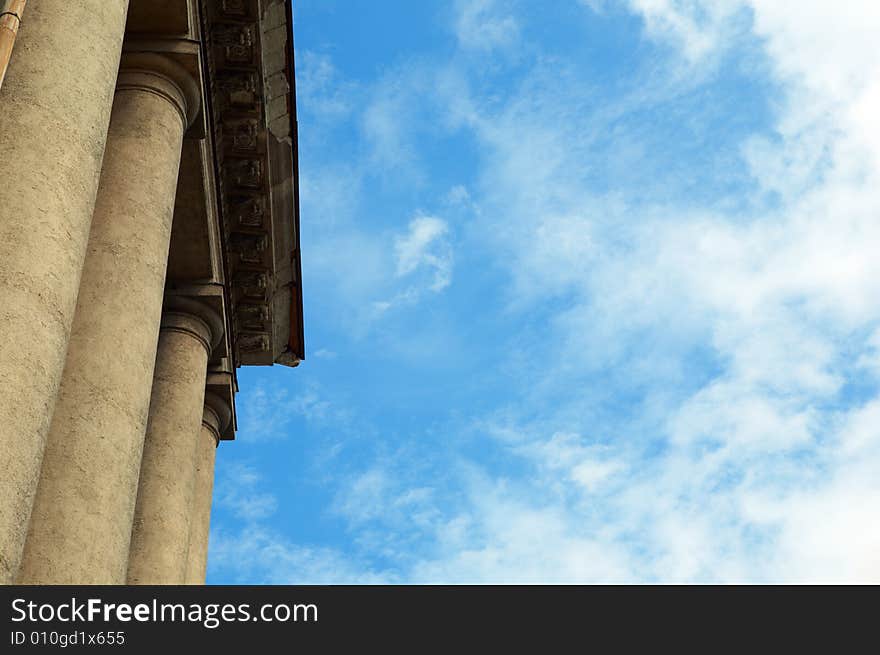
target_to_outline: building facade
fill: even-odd
[[[18,20],[18,33],[0,95],[0,399],[0,582],[40,584],[199,584],[205,579],[214,461],[217,444],[235,438],[236,369],[244,365],[297,365],[304,357],[300,268],[292,18],[289,0],[29,0]]]

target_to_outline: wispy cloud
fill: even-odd
[[[450,285],[452,274],[453,255],[448,238],[449,227],[442,219],[430,216],[418,216],[410,221],[407,232],[395,238],[394,246],[397,262],[396,273],[398,277],[406,277],[424,268],[431,272],[432,280],[429,285],[431,291],[440,291]]]
[[[649,35],[655,37],[670,38],[680,49],[686,60],[691,64],[703,61],[720,49],[731,46],[730,39],[736,35],[736,27],[733,23],[744,7],[740,0],[715,0],[711,3],[698,0],[628,0],[630,7],[642,17]],[[584,4],[596,6],[594,0],[582,0]]]
[[[215,489],[216,502],[222,507],[230,511],[237,518],[249,525],[256,523],[270,517],[276,512],[278,505],[278,499],[274,494],[263,491],[260,484],[262,476],[254,467],[241,464],[237,464],[225,469],[224,474],[217,482]]]
[[[390,572],[365,570],[361,562],[354,562],[343,552],[334,548],[308,546],[292,541],[275,531],[262,527],[243,532],[229,533],[221,529],[212,532],[209,565],[209,574],[221,576],[236,583],[261,584],[388,584],[398,581]]]
[[[379,447],[336,478],[331,512],[347,522],[346,552],[305,548],[267,529],[254,549],[289,565],[278,578],[452,582],[724,581],[866,582],[880,580],[880,534],[875,517],[880,497],[880,336],[880,51],[875,47],[880,11],[862,2],[748,0],[631,0],[624,5],[642,20],[651,60],[613,84],[560,57],[538,57],[509,71],[504,84],[490,87],[471,55],[523,39],[523,16],[492,2],[459,2],[453,26],[462,52],[410,87],[402,72],[389,116],[408,105],[413,87],[447,118],[437,125],[475,141],[480,157],[475,175],[446,195],[447,209],[466,203],[474,218],[465,231],[456,229],[456,281],[467,256],[503,271],[505,280],[492,290],[503,302],[504,322],[530,326],[484,337],[485,358],[460,375],[465,386],[477,370],[487,400],[459,409],[437,394],[433,422],[443,425],[444,439],[409,430],[392,458]],[[380,303],[379,314],[420,290],[452,292],[451,228],[443,218],[401,212],[410,221],[376,238],[383,262],[363,298]],[[400,153],[417,156],[407,130],[387,122],[388,162]],[[320,401],[303,401],[298,411],[321,414]],[[380,421],[369,407],[356,418],[363,425]],[[732,90],[728,78],[737,76],[747,91]],[[375,293],[376,280],[391,281]]]
[[[281,383],[274,385],[256,385],[245,390],[239,399],[238,419],[240,431],[251,441],[270,441],[288,438],[295,423],[300,420],[319,422],[331,420],[345,421],[346,410],[328,399],[320,388],[314,385],[294,392]],[[316,355],[320,358],[328,358],[328,355]]]
[[[457,0],[456,8],[455,32],[461,47],[469,50],[490,51],[496,48],[502,48],[513,44],[519,36],[519,23],[512,13],[503,11],[508,7],[507,3],[501,3],[494,0]]]

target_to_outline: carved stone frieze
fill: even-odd
[[[268,279],[267,273],[263,271],[251,270],[239,270],[235,275],[233,279],[233,294],[236,301],[243,299],[264,301],[267,299]]]
[[[261,229],[265,227],[265,205],[264,198],[260,195],[252,195],[231,198],[227,208],[227,214],[230,219],[230,224],[231,228]]]
[[[229,236],[228,243],[230,248],[238,257],[239,263],[246,264],[262,264],[269,242],[267,235],[258,233],[240,232],[232,232]]]
[[[259,115],[260,99],[259,92],[261,88],[258,75],[251,71],[231,71],[225,73],[217,79],[215,85],[218,101],[218,108],[224,113],[239,111]]]
[[[229,65],[257,65],[256,32],[256,26],[252,24],[226,24],[215,27],[212,33],[215,42],[220,48],[223,58],[223,63]]]
[[[221,0],[220,6],[220,10],[223,15],[238,17],[247,17],[250,4],[248,0]]]
[[[249,333],[241,332],[237,336],[236,343],[237,350],[242,354],[256,354],[268,352],[270,343],[268,334],[264,333]]]
[[[236,308],[235,313],[236,327],[242,331],[257,331],[266,329],[269,318],[269,313],[268,308],[265,304],[241,303]]]
[[[228,173],[228,181],[232,182],[233,187],[237,187],[240,189],[251,189],[258,190],[263,188],[264,180],[265,162],[261,159],[252,158],[242,159],[236,159],[228,158],[224,164],[225,168]]]
[[[231,147],[235,151],[247,154],[250,153],[256,153],[260,148],[261,127],[258,119],[254,118],[236,118],[225,122],[223,127],[224,137],[224,144]]]
[[[229,297],[234,309],[232,322],[235,365],[282,363],[295,366],[302,357],[301,300],[298,284],[298,206],[296,194],[296,158],[291,17],[287,0],[201,0],[210,112],[218,178],[218,201]]]

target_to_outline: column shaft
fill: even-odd
[[[187,558],[195,484],[196,456],[201,430],[208,357],[213,339],[210,323],[219,323],[219,317],[214,321],[205,321],[192,314],[165,311],[160,335],[147,432],[145,440],[132,536],[128,570],[128,584],[183,584],[186,576]]]
[[[29,4],[0,96],[0,366],[0,471],[0,584],[14,581],[22,552],[46,438],[60,382],[99,179],[123,37],[128,0],[35,0]]]
[[[194,585],[204,584],[206,579],[207,559],[214,475],[214,467],[217,447],[216,436],[211,429],[203,425],[198,440],[196,456],[196,468],[193,501],[185,577],[185,584]]]
[[[177,175],[185,126],[185,94],[166,74],[174,68],[165,58],[155,57],[155,61],[141,60],[131,73],[123,60],[112,116],[98,195],[65,367],[47,444],[19,578],[22,583],[59,584],[117,584],[125,581],[130,535],[158,336]],[[145,70],[146,64],[155,64],[159,73]]]
[[[212,501],[216,452],[222,430],[226,427],[231,419],[231,410],[225,402],[215,395],[208,393],[206,398],[201,431],[198,441],[195,462],[196,467],[195,476],[185,583],[192,585],[200,585],[205,583],[210,529],[210,518]]]

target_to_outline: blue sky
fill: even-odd
[[[880,6],[864,0],[507,0],[296,0],[295,7],[307,361],[297,369],[240,369],[239,438],[219,449],[208,574],[211,583],[714,582],[880,582],[880,136]]]

